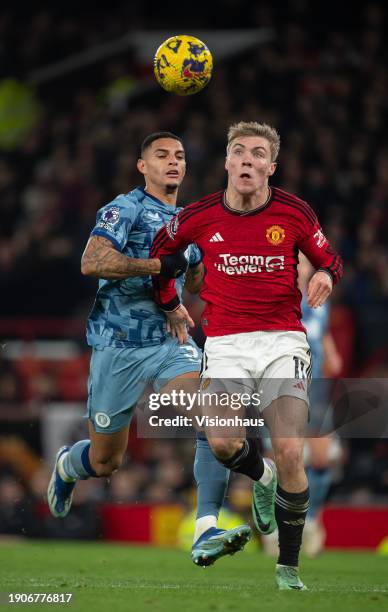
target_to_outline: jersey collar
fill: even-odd
[[[224,191],[222,198],[222,205],[225,211],[232,214],[239,216],[251,216],[256,215],[262,212],[268,208],[272,202],[274,196],[274,192],[273,188],[269,187],[269,193],[266,202],[262,205],[254,209],[250,210],[246,212],[237,210],[232,208],[227,204],[226,199],[226,191]]]
[[[138,188],[144,195],[145,196],[153,201],[169,210],[175,211],[178,207],[177,205],[171,205],[167,204],[158,198],[152,195],[144,189],[146,188],[144,187],[138,187]]]

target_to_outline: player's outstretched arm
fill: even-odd
[[[161,267],[161,263],[159,259],[142,259],[130,258],[116,250],[112,242],[108,239],[97,235],[92,235],[87,244],[81,260],[81,273],[87,276],[92,276],[105,279],[124,279],[130,277],[137,276],[156,275],[160,273]]]

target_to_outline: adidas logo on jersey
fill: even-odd
[[[224,240],[219,232],[217,232],[217,233],[213,235],[209,241],[210,242],[220,242],[224,241]]]

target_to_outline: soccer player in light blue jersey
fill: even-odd
[[[191,243],[185,253],[149,259],[150,249],[156,232],[176,215],[177,193],[186,171],[185,152],[180,138],[168,132],[158,132],[150,135],[143,141],[137,167],[145,180],[145,186],[118,196],[98,211],[96,223],[82,257],[81,270],[84,275],[98,277],[99,283],[96,298],[87,323],[87,340],[92,349],[88,390],[89,438],[59,449],[48,489],[48,501],[51,512],[55,517],[65,517],[70,509],[74,487],[78,479],[110,476],[120,465],[127,447],[130,422],[137,403],[150,384],[156,392],[170,393],[176,387],[191,391],[197,390],[202,353],[190,337],[183,343],[169,333],[164,314],[153,300],[152,274],[175,279],[177,292],[181,295],[184,285],[192,294],[199,290],[204,271],[199,249]],[[214,490],[224,492],[224,487],[219,487],[219,479],[225,478],[224,471],[207,448],[199,443],[196,451],[195,472],[199,489],[199,524],[197,536],[202,538],[206,565],[222,556],[240,550],[250,536],[250,528],[228,532],[214,528],[208,514],[223,501],[214,498]],[[189,325],[195,325],[189,316]]]

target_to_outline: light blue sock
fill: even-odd
[[[311,520],[316,518],[325,503],[331,482],[331,471],[329,468],[317,469],[309,467],[307,471],[310,493],[310,503],[307,518]]]
[[[203,437],[197,437],[196,450],[194,465],[194,474],[197,485],[197,520],[205,516],[212,515],[218,518],[219,512],[222,506],[228,484],[230,470],[217,461],[210,448],[207,439]]]
[[[66,475],[75,479],[87,479],[92,476],[95,477],[97,476],[90,464],[89,456],[90,440],[81,440],[73,445],[65,456],[63,462],[63,469]]]

